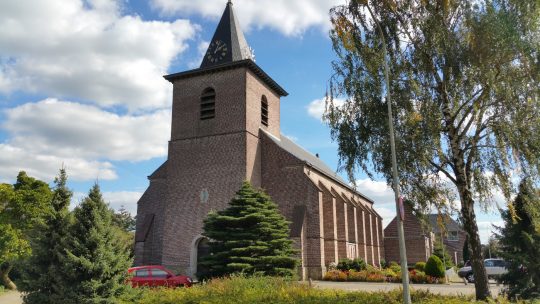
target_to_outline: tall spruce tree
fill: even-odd
[[[508,273],[502,277],[503,283],[508,286],[506,291],[509,298],[513,298],[518,295],[522,298],[540,298],[540,259],[538,258],[540,253],[540,194],[538,190],[533,189],[530,181],[524,180],[520,185],[520,191],[508,210],[501,212],[505,225],[501,227],[495,237],[499,243],[499,253],[508,263]]]
[[[295,252],[292,248],[292,242],[289,236],[289,222],[280,214],[276,204],[264,192],[253,189],[249,182],[244,182],[241,188],[225,210],[210,213],[204,223],[204,231],[203,235],[209,238],[210,254],[204,258],[200,264],[207,272],[197,274],[203,278],[221,276],[240,272],[250,274],[254,274],[294,276],[297,260],[293,256]]]
[[[36,223],[32,234],[31,243],[32,255],[25,263],[21,270],[22,279],[18,286],[24,295],[24,302],[28,304],[46,304],[63,303],[63,289],[61,267],[63,263],[61,259],[64,254],[64,246],[69,224],[69,212],[68,208],[73,193],[67,187],[67,175],[65,169],[61,168],[59,175],[55,179],[55,187],[51,201],[52,210],[47,214],[42,222]]]
[[[65,243],[65,253],[62,257],[62,265],[64,298],[62,303],[70,304],[89,303],[114,303],[130,288],[125,283],[127,270],[132,263],[129,252],[129,247],[123,241],[118,229],[113,223],[113,214],[103,199],[99,187],[96,183],[81,204],[73,212],[73,223],[70,227],[68,237]]]

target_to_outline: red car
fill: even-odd
[[[176,275],[164,267],[157,265],[152,266],[142,266],[130,268],[128,269],[128,273],[130,276],[129,280],[132,286],[135,287],[145,286],[152,287],[158,287],[162,286],[171,287],[190,287],[192,284],[192,280],[190,277],[181,275]]]

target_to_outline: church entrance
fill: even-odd
[[[204,273],[208,270],[205,267],[199,264],[205,256],[209,256],[210,252],[209,242],[207,238],[200,236],[194,242],[192,250],[191,263],[191,276],[195,276],[199,273]]]

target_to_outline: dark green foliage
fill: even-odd
[[[453,259],[450,255],[447,248],[446,247],[440,240],[441,239],[436,239],[434,246],[434,248],[433,255],[437,256],[442,261],[444,266],[446,266],[447,269],[454,266]]]
[[[135,231],[136,219],[136,218],[131,215],[124,207],[125,206],[121,206],[120,210],[117,211],[119,212],[114,212],[113,217],[112,219],[114,224],[119,227],[125,231]]]
[[[364,260],[360,258],[355,258],[357,259],[341,259],[338,264],[337,263],[336,269],[343,271],[353,270],[358,271],[365,270],[367,266]]]
[[[291,246],[292,242],[289,236],[288,221],[280,214],[276,204],[269,197],[261,191],[256,191],[248,182],[244,182],[241,188],[225,210],[210,213],[204,223],[204,235],[210,239],[210,255],[204,258],[200,264],[202,269],[207,269],[206,273],[199,273],[198,276],[203,278],[221,276],[239,272],[248,274],[261,273],[267,275],[294,276],[297,260],[291,256],[296,253]]]
[[[68,237],[65,243],[65,254],[61,255],[62,264],[61,269],[64,280],[62,282],[63,303],[113,303],[126,292],[129,287],[125,283],[127,270],[130,266],[129,249],[121,239],[118,229],[113,224],[113,214],[103,199],[97,183],[90,191],[88,196],[73,212],[73,223],[70,227]]]
[[[417,262],[415,265],[415,269],[420,271],[425,272],[426,263],[424,262]]]
[[[435,277],[441,278],[445,276],[445,270],[442,262],[438,256],[432,255],[428,260],[425,266],[425,271],[426,275],[429,275]]]
[[[389,267],[389,263],[384,259],[381,259],[380,264],[382,269],[387,269]]]
[[[24,292],[24,302],[28,304],[47,304],[62,303],[64,290],[62,288],[63,273],[60,271],[63,264],[61,258],[65,252],[64,248],[69,226],[69,214],[68,207],[73,193],[66,187],[67,177],[65,170],[61,169],[59,175],[55,180],[55,186],[50,204],[52,209],[44,218],[43,222],[36,223],[33,229],[31,243],[32,255],[23,265],[21,271],[22,278],[18,286],[20,291]]]
[[[508,285],[507,292],[508,297],[514,299],[518,294],[520,298],[540,298],[540,192],[532,187],[530,181],[524,179],[520,186],[520,191],[508,210],[501,211],[502,217],[504,221],[504,227],[499,228],[496,238],[499,243],[500,255],[505,259],[508,264],[508,273],[502,277],[502,282]]]

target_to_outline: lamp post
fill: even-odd
[[[386,86],[386,98],[388,110],[388,118],[392,162],[393,182],[393,188],[395,196],[397,225],[399,244],[400,257],[403,291],[403,303],[407,304],[411,304],[411,300],[409,284],[409,276],[405,242],[404,236],[403,219],[401,216],[402,213],[400,204],[403,204],[400,193],[399,180],[397,165],[396,151],[395,144],[393,118],[391,102],[390,84],[389,75],[389,69],[387,61],[388,54],[385,39],[384,33],[378,21],[369,6],[369,4],[366,0],[366,6],[378,29],[382,42],[384,58],[384,70]]]

